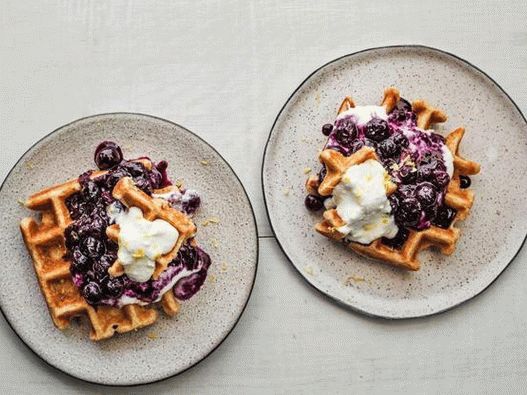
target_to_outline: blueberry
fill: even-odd
[[[196,192],[188,191],[186,193],[182,203],[182,208],[185,213],[190,215],[195,213],[199,207],[201,203],[201,200],[199,196]]]
[[[72,265],[75,271],[79,273],[85,271],[89,268],[90,264],[89,258],[84,255],[78,248],[73,249],[72,258]]]
[[[438,187],[441,189],[445,188],[448,184],[450,180],[450,177],[445,171],[437,170],[433,172],[433,176],[431,177],[431,181]]]
[[[325,165],[323,165],[318,175],[319,184],[320,182],[321,184],[327,174],[327,170],[325,166]]]
[[[131,176],[133,177],[144,176],[147,171],[143,164],[139,162],[135,162],[127,161],[125,162],[124,162],[119,166],[119,170],[121,170],[127,173]]]
[[[79,241],[80,241],[80,237],[75,225],[71,223],[71,225],[67,227],[64,233],[65,237],[65,244],[68,249],[71,249],[77,245],[78,245]]]
[[[152,194],[153,190],[149,179],[144,177],[145,176],[136,176],[138,177],[133,177],[133,180],[136,186],[144,192],[150,195]]]
[[[399,227],[399,228],[398,232],[394,238],[390,239],[384,237],[381,239],[382,243],[388,246],[396,249],[400,249],[403,246],[409,235],[409,230],[403,227]]]
[[[352,128],[348,129],[340,128],[336,130],[334,135],[337,142],[343,146],[347,148],[350,147],[357,134],[355,125],[352,125]]]
[[[396,212],[398,210],[400,202],[400,198],[399,195],[395,194],[393,194],[388,198],[392,209],[392,212]]]
[[[388,123],[384,120],[377,118],[371,120],[366,124],[365,135],[366,137],[374,141],[379,142],[389,137],[390,132],[389,130]]]
[[[394,109],[398,110],[411,111],[412,111],[412,109],[411,105],[408,101],[401,97],[396,103]]]
[[[405,184],[412,184],[416,182],[418,173],[416,168],[411,166],[403,166],[399,171],[399,179],[400,177],[402,183]]]
[[[117,170],[111,172],[108,176],[106,180],[106,188],[109,190],[113,190],[114,187],[118,182],[121,178],[126,177],[131,175],[124,169],[117,168]]]
[[[457,212],[456,210],[447,206],[442,206],[438,208],[436,216],[434,220],[433,219],[433,224],[439,227],[447,229],[451,224]]]
[[[89,170],[80,175],[78,179],[79,183],[82,185],[89,181],[90,181],[92,172],[93,171]]]
[[[399,133],[395,134],[392,137],[393,140],[396,145],[402,148],[407,148],[409,145],[409,140],[403,134]]]
[[[437,196],[437,192],[434,186],[429,182],[424,182],[416,187],[416,196],[420,203],[424,207],[428,207],[434,205],[436,201]]]
[[[90,180],[83,184],[81,191],[82,195],[86,200],[91,201],[95,201],[98,199],[100,191],[99,187],[98,187],[94,181]]]
[[[81,215],[85,210],[85,202],[84,202],[81,194],[80,193],[76,193],[66,199],[66,205],[70,214],[70,217],[74,220],[75,220],[81,216]]]
[[[322,132],[325,136],[329,136],[331,132],[333,129],[333,125],[328,123],[329,124],[324,124],[322,127]]]
[[[160,173],[162,178],[160,188],[161,188],[172,185],[172,183],[169,178],[167,172],[168,162],[163,160],[156,164],[157,169]]]
[[[115,278],[110,278],[103,283],[103,291],[109,296],[115,298],[119,297],[123,292],[124,290],[124,281],[122,277],[117,277]]]
[[[414,198],[408,197],[401,200],[398,209],[395,213],[395,217],[397,222],[405,226],[409,226],[414,227],[418,224],[421,214],[421,206],[418,200]]]
[[[163,179],[161,172],[155,167],[152,167],[152,168],[148,174],[149,181],[151,186],[153,189],[157,189],[161,188],[162,183]]]
[[[91,304],[95,304],[99,302],[102,298],[102,295],[101,290],[98,284],[94,282],[89,282],[89,283],[85,285],[82,291],[82,293],[87,302]]]
[[[418,169],[417,173],[417,177],[419,181],[427,181],[431,179],[433,175],[433,168],[428,166],[420,166]]]
[[[173,292],[176,297],[181,300],[186,300],[193,296],[202,286],[206,278],[207,271],[203,269],[187,277],[180,279],[173,288]]]
[[[104,141],[97,147],[95,151],[94,160],[98,168],[102,170],[106,170],[116,166],[123,160],[123,156],[121,148],[115,143],[110,141]]]
[[[471,184],[471,178],[465,175],[461,175],[460,178],[460,188],[464,189],[469,188]]]
[[[87,256],[93,258],[97,258],[104,254],[105,250],[105,246],[103,242],[96,238],[91,236],[88,236],[81,241],[81,251]]]
[[[392,158],[398,155],[400,151],[400,146],[397,145],[392,138],[388,138],[378,144],[377,148],[382,158]]]
[[[108,270],[111,265],[105,260],[104,261],[100,260],[96,262],[93,265],[92,269],[98,278],[102,278],[108,275]]]
[[[307,209],[311,211],[317,211],[321,210],[324,206],[322,198],[311,194],[308,194],[306,197],[304,202]]]

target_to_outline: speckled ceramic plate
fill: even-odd
[[[527,231],[527,206],[524,201],[527,190],[527,125],[524,117],[508,95],[485,73],[456,56],[435,49],[419,46],[397,46],[372,49],[342,57],[323,66],[310,75],[292,95],[280,112],[271,131],[265,152],[262,173],[264,193],[269,217],[274,232],[285,254],[308,283],[335,300],[363,313],[386,318],[406,318],[424,316],[447,310],[479,294],[494,281],[513,259],[523,244]],[[422,266],[419,272],[405,272],[362,257],[316,233],[312,228],[321,215],[308,212],[303,205],[306,176],[302,169],[309,167],[318,170],[317,153],[326,140],[320,131],[322,125],[333,121],[342,99],[350,94],[358,104],[373,104],[381,102],[384,87],[398,86],[402,96],[410,100],[422,98],[448,113],[448,121],[439,129],[442,134],[458,126],[466,126],[466,133],[461,146],[461,154],[482,164],[481,174],[472,177],[476,199],[470,217],[459,225],[462,232],[455,254],[446,257],[435,251],[425,251],[420,254]]]
[[[242,185],[232,169],[214,149],[196,135],[175,123],[145,115],[120,113],[93,116],[76,121],[60,128],[37,143],[23,156],[9,174],[0,191],[0,215],[2,226],[0,237],[1,260],[4,264],[0,265],[0,305],[7,320],[22,340],[37,354],[53,366],[75,377],[92,382],[113,385],[132,385],[156,381],[175,375],[198,363],[219,346],[239,320],[251,293],[256,273],[258,254],[256,226],[251,205]],[[76,177],[85,170],[93,167],[93,152],[98,142],[109,139],[119,143],[128,159],[148,154],[154,160],[166,159],[169,163],[169,173],[174,179],[182,177],[187,185],[200,192],[203,204],[195,220],[198,225],[207,217],[219,216],[220,224],[199,227],[197,239],[211,256],[213,262],[205,286],[191,299],[183,303],[179,314],[173,318],[166,317],[161,311],[155,325],[135,332],[115,336],[111,339],[95,343],[88,339],[89,325],[75,325],[63,332],[54,327],[39,288],[30,258],[23,243],[19,228],[19,219],[31,214],[17,202],[46,186]],[[205,159],[209,165],[200,164]]]

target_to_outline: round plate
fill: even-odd
[[[117,113],[93,116],[79,120],[62,127],[45,137],[25,153],[8,175],[0,191],[0,216],[3,228],[0,238],[1,261],[6,264],[0,265],[0,305],[7,320],[22,340],[37,354],[50,364],[68,374],[90,382],[113,385],[133,385],[157,381],[182,372],[205,358],[226,338],[238,321],[250,296],[256,275],[258,248],[255,219],[249,199],[237,176],[223,158],[209,145],[195,134],[176,124],[162,119],[140,114]],[[74,178],[86,170],[94,167],[93,152],[98,143],[104,140],[113,140],[120,144],[127,159],[147,155],[157,161],[165,158],[169,163],[169,173],[173,179],[183,179],[186,185],[200,192],[203,204],[194,221],[199,227],[197,240],[211,256],[213,262],[203,288],[191,299],[182,303],[180,313],[174,318],[167,317],[160,311],[158,320],[152,325],[139,331],[118,335],[108,340],[93,342],[88,339],[89,326],[86,321],[79,325],[73,324],[65,331],[57,330],[51,321],[46,304],[41,294],[31,261],[20,234],[19,223],[22,218],[32,214],[18,203],[42,188]],[[207,226],[200,226],[204,219],[211,216],[218,216],[221,223]],[[206,160],[208,165],[202,165],[201,160]]]
[[[524,201],[527,190],[527,125],[524,117],[508,95],[489,77],[480,70],[454,55],[423,46],[398,46],[371,49],[342,57],[323,66],[310,75],[291,96],[280,112],[271,131],[265,152],[262,173],[264,193],[270,222],[281,247],[294,266],[308,282],[323,293],[355,310],[370,315],[393,319],[426,316],[449,309],[477,295],[492,283],[514,258],[524,241],[527,231],[527,206]],[[480,163],[482,167],[481,174],[472,177],[475,201],[471,214],[466,221],[459,223],[461,236],[454,254],[446,257],[435,251],[424,251],[420,254],[421,268],[419,272],[407,272],[359,256],[347,248],[316,233],[312,227],[321,219],[321,213],[310,213],[304,208],[306,166],[318,171],[317,153],[324,146],[325,138],[320,131],[323,124],[333,122],[340,104],[345,96],[350,95],[358,105],[380,103],[386,86],[396,86],[407,100],[424,99],[448,113],[448,121],[438,129],[443,135],[457,126],[466,126],[466,133],[461,145],[461,154]]]

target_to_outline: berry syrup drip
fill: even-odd
[[[87,302],[93,305],[103,304],[117,306],[119,298],[123,295],[149,303],[157,299],[161,290],[177,275],[183,270],[191,272],[190,276],[183,277],[175,284],[173,291],[179,299],[187,299],[199,290],[205,279],[210,260],[209,256],[198,247],[187,244],[182,246],[177,256],[169,265],[169,269],[155,281],[151,279],[143,283],[134,282],[125,275],[114,278],[108,275],[108,270],[117,258],[118,244],[106,237],[106,228],[111,223],[106,210],[109,205],[114,204],[124,209],[122,203],[112,197],[112,189],[122,177],[131,177],[137,187],[150,196],[154,190],[171,185],[166,172],[168,162],[162,161],[155,165],[149,171],[142,163],[124,160],[121,149],[118,145],[112,142],[103,142],[96,149],[94,158],[97,167],[108,172],[96,178],[91,178],[92,171],[85,172],[78,179],[82,190],[66,199],[66,205],[73,221],[65,231],[67,258],[71,261],[70,270],[75,284],[80,290]],[[188,199],[183,209],[187,214],[192,214],[199,206],[199,196],[195,195]]]
[[[322,127],[322,133],[328,137],[325,148],[337,150],[345,156],[349,156],[365,146],[374,148],[379,159],[398,187],[396,192],[389,197],[396,223],[399,228],[398,234],[392,239],[382,238],[384,243],[395,248],[400,248],[409,235],[409,229],[424,230],[433,225],[443,228],[448,228],[456,214],[455,210],[444,204],[444,198],[450,178],[443,157],[444,137],[433,132],[425,132],[417,127],[417,118],[409,102],[401,98],[386,119],[374,118],[364,125],[357,125],[353,116],[338,117],[334,124],[327,124]],[[323,197],[308,195],[305,202],[307,208],[313,211],[320,210],[323,206]],[[324,178],[326,170],[323,166],[319,174],[319,181]],[[462,187],[468,187],[470,180],[464,180]]]

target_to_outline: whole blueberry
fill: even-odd
[[[68,249],[71,249],[77,245],[80,241],[80,237],[75,225],[71,223],[66,229],[64,233],[65,237],[65,244]]]
[[[147,171],[143,164],[139,162],[125,161],[119,166],[119,169],[122,170],[127,173],[131,176],[133,177],[144,176]]]
[[[428,207],[434,205],[436,201],[437,196],[437,192],[435,188],[432,183],[428,182],[423,182],[417,186],[415,192],[416,196],[420,203],[424,207]]]
[[[322,132],[325,136],[329,136],[333,129],[333,125],[328,123],[329,124],[324,124],[322,127]]]
[[[97,258],[104,254],[105,250],[105,246],[103,242],[96,238],[91,236],[88,236],[81,241],[81,251],[87,256],[91,258]]]
[[[399,176],[403,184],[412,184],[416,182],[418,173],[416,168],[412,166],[403,166],[399,171]]]
[[[400,201],[399,207],[395,214],[395,217],[398,223],[402,224],[405,226],[415,227],[418,223],[421,215],[421,206],[418,200],[414,198],[408,197],[410,198],[405,198]]]
[[[334,136],[335,136],[335,140],[341,145],[347,148],[351,146],[352,143],[356,136],[356,127],[352,124],[352,128],[348,129],[340,128],[336,130]]]
[[[431,179],[434,171],[433,168],[426,165],[422,166],[420,166],[417,171],[417,177],[419,181],[427,181]]]
[[[116,143],[109,141],[104,141],[97,147],[95,151],[94,160],[98,168],[102,170],[106,170],[118,165],[123,159],[122,149]]]
[[[469,188],[471,184],[471,180],[469,176],[464,175],[460,175],[460,188],[464,189]]]
[[[431,180],[438,188],[442,189],[445,188],[448,184],[450,180],[450,178],[448,174],[444,171],[440,170],[437,170],[433,172],[433,177],[432,175]]]
[[[110,278],[106,280],[103,284],[103,289],[104,293],[111,297],[116,298],[120,296],[123,293],[124,289],[124,281],[122,277],[116,277],[114,278]]]
[[[370,120],[366,125],[365,133],[366,137],[374,141],[379,142],[389,137],[390,133],[388,123],[384,120],[377,118],[373,118],[375,119]]]
[[[90,263],[89,258],[84,255],[78,248],[73,249],[72,258],[72,268],[73,268],[75,272],[80,273],[84,272],[89,269],[90,265]]]
[[[322,198],[311,194],[308,194],[305,199],[305,205],[308,210],[313,211],[317,211],[321,210],[324,206]]]
[[[396,144],[393,138],[388,138],[378,144],[377,149],[382,157],[385,158],[392,158],[398,155],[401,147]]]
[[[442,206],[438,208],[435,219],[433,220],[433,224],[439,227],[447,229],[451,224],[456,215],[457,211],[454,209],[447,206]]]
[[[407,137],[400,133],[399,133],[392,135],[392,138],[395,144],[401,148],[407,148],[409,145],[409,141],[407,138]]]
[[[319,183],[322,183],[327,173],[327,169],[326,169],[325,165],[323,165],[318,175]]]
[[[102,293],[100,288],[98,284],[94,282],[88,282],[90,283],[86,284],[82,290],[82,293],[87,302],[91,304],[95,304],[99,302],[102,298]]]

